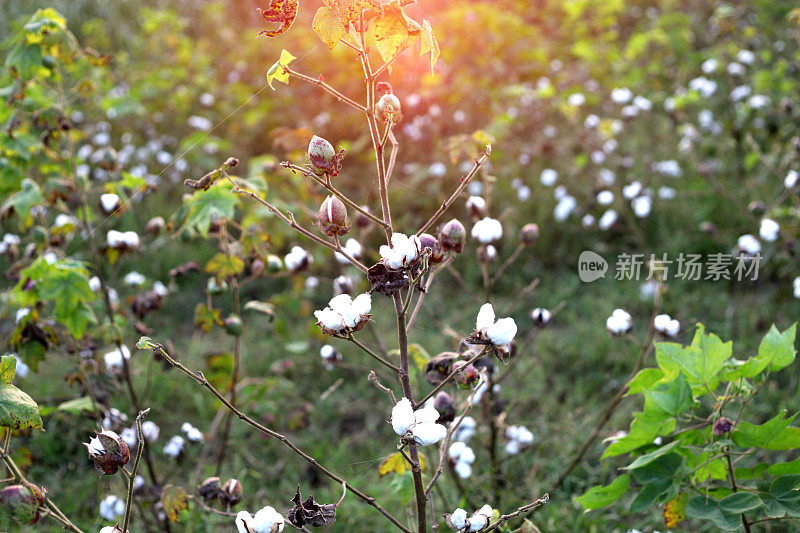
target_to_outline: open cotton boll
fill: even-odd
[[[370,313],[371,309],[371,294],[365,293],[360,295],[353,299],[352,306],[353,310],[361,317]]]
[[[614,195],[612,191],[608,190],[603,190],[597,194],[596,199],[600,205],[610,205],[614,200]]]
[[[181,427],[181,431],[186,434],[187,438],[190,442],[201,442],[203,439],[203,435],[201,431],[188,422],[184,422]]]
[[[646,218],[650,214],[652,206],[652,199],[648,196],[640,196],[631,201],[631,206],[637,218]]]
[[[415,424],[412,428],[412,434],[416,443],[421,446],[425,446],[437,443],[443,439],[446,435],[447,431],[446,427],[440,424],[427,422]]]
[[[344,251],[351,257],[356,258],[360,258],[363,252],[363,247],[358,241],[353,238],[349,238],[346,242],[343,247]],[[337,260],[340,264],[348,264],[351,262],[345,256],[338,252],[335,252],[335,256]]]
[[[800,275],[793,280],[793,296],[798,299],[800,299]]]
[[[739,237],[737,241],[737,247],[742,254],[754,256],[759,254],[761,250],[761,245],[759,241],[753,236],[749,234],[746,234]]]
[[[127,274],[126,274],[123,280],[126,285],[133,286],[138,286],[143,284],[146,280],[145,276],[137,272],[133,271]]]
[[[493,307],[491,303],[487,303],[482,305],[478,313],[475,327],[477,331],[482,330],[494,324],[495,320],[495,313]]]
[[[127,346],[123,345],[119,348],[116,348],[104,354],[103,358],[107,371],[120,371],[123,367],[123,359],[128,360],[130,359],[131,355],[130,351]]]
[[[614,335],[621,335],[629,332],[632,328],[632,318],[630,314],[621,309],[615,309],[610,317],[607,319],[606,324],[607,329]]]
[[[267,506],[257,511],[251,523],[251,528],[254,533],[270,533],[281,532],[284,530],[285,522],[284,517],[271,506]]]
[[[759,231],[759,234],[762,239],[768,242],[773,242],[777,240],[780,232],[780,227],[778,223],[773,220],[768,218],[765,218],[761,220]]]
[[[503,234],[503,229],[501,223],[497,220],[489,217],[485,217],[474,224],[471,231],[471,236],[483,244],[488,244],[496,241],[502,238]]]
[[[235,520],[235,524],[237,528],[238,533],[252,533],[252,525],[253,517],[249,512],[245,511],[241,511],[236,514]]]
[[[404,234],[398,233],[394,233],[391,238],[391,246],[385,245],[380,246],[379,252],[385,265],[390,268],[395,269],[399,269],[407,265],[417,257],[422,247],[419,238],[415,235],[409,237]]]
[[[642,183],[638,181],[634,181],[629,184],[623,187],[623,197],[628,200],[632,200],[640,194],[643,188]]]
[[[173,458],[178,458],[183,451],[185,444],[183,437],[177,435],[170,438],[168,442],[164,445],[163,451],[168,457]]]
[[[340,314],[326,307],[325,309],[314,311],[314,314],[319,324],[323,329],[335,332],[341,331],[345,328],[342,317]]]
[[[550,186],[554,185],[558,178],[558,172],[553,169],[548,168],[541,171],[540,177],[540,183],[545,186]]]
[[[151,443],[156,441],[160,433],[160,429],[157,424],[151,421],[145,421],[142,425],[142,433],[146,441]]]
[[[784,184],[785,188],[790,189],[795,187],[800,179],[800,173],[794,170],[789,171],[784,179]]]
[[[113,193],[107,193],[100,196],[100,200],[101,206],[104,212],[108,213],[112,212],[119,207],[121,203],[120,199],[118,195]]]
[[[405,435],[408,431],[409,427],[415,422],[415,418],[412,405],[409,399],[404,397],[393,407],[391,417],[391,422],[394,432],[401,436]]]
[[[453,467],[456,474],[462,479],[468,479],[472,474],[472,465],[469,463],[458,461]]]
[[[511,343],[517,331],[517,327],[513,318],[507,317],[499,320],[490,326],[486,328],[486,336],[491,342],[497,346],[505,346]]]
[[[598,222],[598,227],[602,230],[607,230],[611,227],[616,223],[618,219],[618,215],[616,211],[611,208],[603,213]]]
[[[468,532],[477,532],[484,528],[488,525],[489,517],[482,514],[477,513],[468,519],[469,527]]]
[[[124,515],[126,505],[125,501],[114,495],[108,495],[100,502],[99,509],[99,514],[103,519],[111,521],[115,520]]]
[[[459,530],[463,529],[467,527],[467,514],[465,510],[461,508],[457,508],[450,516],[450,519],[452,526]]]
[[[577,200],[572,196],[567,194],[567,195],[560,198],[554,210],[554,217],[557,222],[562,222],[568,218],[569,216],[577,206]]]
[[[630,89],[624,87],[622,88],[616,88],[611,91],[611,98],[613,102],[619,104],[623,104],[628,102],[632,99],[633,95]]]

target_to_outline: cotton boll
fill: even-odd
[[[738,62],[747,65],[751,65],[755,60],[755,55],[752,51],[745,49],[741,49],[737,54],[736,58]]]
[[[761,244],[756,238],[749,234],[746,234],[739,237],[737,241],[737,248],[740,253],[751,256],[755,256],[759,254],[761,250]]]
[[[472,466],[471,464],[459,461],[454,464],[454,470],[458,476],[462,479],[468,479],[472,474]]]
[[[125,511],[126,506],[125,501],[114,495],[108,495],[100,502],[99,513],[102,518],[109,521],[113,521],[123,516]]]
[[[457,508],[450,516],[450,520],[453,526],[458,530],[463,529],[467,527],[467,514],[465,510],[461,508]]]
[[[623,197],[628,200],[632,200],[640,194],[643,188],[642,184],[638,181],[635,181],[623,187]]]
[[[481,514],[476,514],[469,518],[468,522],[469,524],[469,532],[477,532],[484,528],[488,525],[488,517]]]
[[[118,195],[113,193],[108,193],[100,195],[100,203],[103,210],[107,215],[113,212],[121,205],[121,201]]]
[[[475,435],[477,424],[474,418],[470,416],[465,416],[461,421],[461,422],[454,431],[452,438],[454,441],[467,442]],[[454,425],[455,421],[451,424]]]
[[[163,449],[164,454],[173,459],[178,458],[184,450],[185,442],[182,436],[177,435],[170,438],[168,442],[165,445]]]
[[[103,358],[107,370],[110,372],[120,371],[123,367],[123,359],[128,360],[130,359],[131,355],[130,351],[127,346],[123,345],[119,348],[116,348],[104,354]]]
[[[611,316],[607,319],[606,326],[610,333],[614,335],[621,335],[629,332],[632,328],[632,319],[631,315],[622,309],[617,308],[613,311]]]
[[[646,218],[650,214],[652,206],[652,199],[648,196],[640,196],[631,201],[631,206],[637,218]]]
[[[773,220],[768,218],[761,219],[759,234],[762,239],[767,242],[773,242],[777,240],[780,232],[780,227],[778,223]]]
[[[150,421],[145,421],[142,425],[142,433],[146,441],[150,443],[154,442],[157,440],[160,433],[160,429],[154,422]]]
[[[202,442],[203,440],[203,435],[201,431],[188,422],[184,422],[181,427],[181,431],[186,434],[188,440],[193,443]]]
[[[483,244],[488,244],[496,241],[502,238],[503,230],[501,223],[497,220],[489,217],[485,217],[474,224],[471,233],[472,237]]]
[[[252,527],[253,517],[249,512],[245,511],[241,511],[236,514],[235,520],[235,524],[239,533],[253,533]]]
[[[486,336],[495,346],[506,346],[511,343],[517,331],[517,327],[513,318],[502,318],[492,325],[486,328]]]
[[[797,184],[800,178],[800,174],[795,170],[790,170],[784,180],[784,184],[785,188],[790,189],[794,188]]]
[[[574,107],[580,107],[584,105],[586,100],[585,96],[581,93],[574,93],[569,95],[567,99],[568,104]]]
[[[603,231],[607,230],[611,227],[616,223],[618,219],[618,215],[616,211],[612,209],[609,209],[601,216],[598,222],[598,227]]]
[[[589,228],[594,226],[596,222],[596,220],[594,216],[590,214],[586,214],[581,220],[581,223],[584,228]]]
[[[624,104],[628,102],[632,99],[633,95],[630,89],[624,87],[622,88],[616,88],[611,91],[611,99],[614,103],[619,104]]]
[[[410,427],[415,421],[413,408],[409,399],[404,397],[392,408],[391,421],[394,432],[401,436],[405,435]]]
[[[253,518],[252,527],[254,533],[272,533],[276,532],[280,533],[284,530],[285,522],[284,517],[271,506],[266,506],[258,511]]]
[[[527,186],[523,186],[516,190],[517,192],[518,201],[525,202],[530,199],[531,195],[531,189]]]
[[[491,303],[487,303],[482,305],[477,316],[475,329],[478,331],[482,330],[494,324],[495,320],[495,313],[493,307]]]
[[[704,74],[710,74],[716,71],[718,67],[718,60],[710,58],[702,62],[701,69]]]
[[[423,446],[434,444],[442,440],[446,435],[447,431],[446,427],[440,424],[427,422],[425,423],[418,423],[413,426],[412,433],[414,440],[418,445]]]
[[[146,280],[145,276],[137,272],[133,271],[123,277],[123,281],[126,285],[133,286],[138,286],[143,284]]]
[[[360,258],[363,252],[363,247],[358,241],[353,238],[349,238],[343,247],[344,251],[350,256],[356,259]],[[345,256],[338,252],[335,252],[335,256],[338,262],[345,265],[350,264],[350,261]]]
[[[800,275],[793,280],[793,296],[798,299],[800,299]]]
[[[328,308],[322,310],[314,311],[314,314],[319,324],[323,329],[335,332],[341,331],[345,327],[340,314]]]
[[[133,428],[124,428],[120,434],[120,436],[130,448],[134,447],[136,445],[138,440],[137,435],[137,430]]]
[[[674,199],[676,195],[677,190],[671,187],[663,186],[657,190],[657,195],[660,199],[667,200]]]
[[[603,190],[598,193],[596,197],[597,200],[600,205],[610,205],[614,200],[614,195],[612,191],[608,190]]]
[[[555,184],[558,178],[558,172],[553,169],[548,168],[541,171],[540,177],[540,181],[542,185],[549,187]]]
[[[554,210],[554,217],[557,222],[562,222],[568,218],[569,216],[577,206],[577,202],[575,198],[569,195],[567,195],[560,199]]]

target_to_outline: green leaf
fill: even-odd
[[[289,65],[296,57],[291,54],[287,50],[283,49],[280,56],[279,60],[268,69],[267,76],[268,84],[271,89],[275,90],[272,84],[272,80],[287,84],[288,84],[289,78],[289,74],[285,67],[288,67]]]
[[[430,57],[431,73],[434,76],[434,68],[440,54],[440,49],[432,28],[429,21],[424,19],[422,25],[421,50],[419,55],[423,55],[429,51],[431,55]]]
[[[38,405],[31,397],[10,383],[14,376],[16,368],[16,358],[4,355],[0,361],[0,426],[15,429],[34,429],[43,427]]]
[[[725,530],[733,530],[741,527],[741,519],[739,515],[724,512],[719,506],[719,502],[710,497],[699,495],[693,497],[687,502],[686,509],[686,515],[691,518],[709,520],[715,524],[718,528]]]
[[[692,391],[685,377],[680,373],[677,378],[668,383],[661,382],[654,388],[645,392],[646,403],[645,404],[645,412],[649,403],[654,404],[671,416],[677,416],[681,414],[692,405],[693,401]]]
[[[618,477],[610,484],[606,486],[597,486],[593,487],[580,497],[574,499],[587,510],[602,508],[618,500],[628,489],[630,482],[630,475],[626,474]]]
[[[785,410],[772,419],[760,425],[756,425],[746,422],[740,422],[735,428],[731,436],[732,440],[736,445],[744,448],[757,447],[763,447],[777,438],[789,426],[796,416],[794,415],[787,419],[784,419],[786,412]]]
[[[21,186],[20,190],[12,195],[2,206],[1,211],[5,213],[12,209],[23,222],[23,226],[26,227],[32,223],[31,208],[35,205],[43,203],[44,197],[38,184],[32,180],[27,178],[22,180]]]
[[[763,448],[771,450],[791,450],[800,448],[800,428],[791,426],[786,428],[778,435],[770,441],[764,444]]]
[[[239,202],[239,198],[230,189],[229,184],[219,183],[205,191],[199,190],[194,193],[187,202],[188,212],[185,224],[196,229],[203,237],[207,239],[211,224],[221,219],[232,219],[235,214],[235,209]]]
[[[780,476],[794,474],[800,474],[800,458],[793,461],[773,464],[768,466],[766,469],[768,473],[774,476]],[[737,479],[739,476],[737,468]]]
[[[83,396],[60,404],[57,409],[63,411],[75,414],[79,414],[82,412],[93,412],[96,410],[96,406],[92,401],[91,397],[87,396]]]
[[[675,343],[656,343],[656,357],[658,365],[664,372],[666,378],[676,377],[679,373],[683,372],[694,392],[714,390],[719,383],[720,373],[726,361],[732,356],[732,342],[723,343],[715,334],[706,334],[703,324],[699,324],[691,345],[685,347]]]
[[[630,427],[629,433],[623,438],[609,445],[602,457],[603,458],[620,455],[631,451],[643,446],[650,445],[657,436],[661,435],[665,435],[673,431],[676,423],[674,419],[663,420],[661,417],[653,418],[648,413],[638,412],[633,415],[634,419]]]
[[[628,395],[632,394],[641,393],[649,389],[657,383],[660,379],[664,377],[664,372],[657,368],[645,368],[640,371],[630,382],[628,386]]]
[[[773,481],[770,488],[770,494],[779,501],[787,502],[800,501],[800,490],[797,489],[800,484],[800,475],[784,475]]]
[[[741,514],[751,511],[759,507],[763,504],[760,498],[751,492],[737,492],[722,499],[719,503],[719,507],[724,513]]]
[[[772,371],[778,371],[792,363],[795,359],[796,351],[794,346],[796,335],[796,324],[794,324],[782,333],[773,325],[760,344],[757,358],[768,360],[771,364]]]
[[[652,507],[659,497],[670,489],[673,485],[672,480],[660,480],[655,482],[646,484],[641,488],[630,506],[629,510],[632,514],[644,511]]]
[[[639,468],[648,464],[662,456],[670,452],[679,445],[681,441],[676,440],[668,444],[660,447],[653,451],[639,457],[623,469],[632,470]]]

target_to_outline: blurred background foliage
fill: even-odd
[[[439,206],[487,139],[494,150],[480,193],[491,198],[491,215],[502,219],[506,236],[498,247],[502,259],[512,254],[521,225],[536,221],[541,237],[497,283],[495,299],[509,304],[519,289],[538,276],[541,285],[513,309],[513,316],[530,331],[527,313],[535,306],[561,309],[520,365],[524,371],[504,384],[508,420],[528,426],[536,435],[535,447],[504,461],[507,490],[494,506],[509,510],[546,491],[634,362],[638,347],[608,337],[602,321],[617,306],[634,314],[636,336],[644,337],[653,302],[646,284],[607,278],[588,285],[578,281],[575,267],[580,250],[593,249],[612,259],[618,253],[728,253],[742,234],[757,234],[763,214],[780,221],[780,238],[764,244],[758,282],[669,281],[663,308],[683,324],[680,341],[689,340],[695,322],[751,351],[773,321],[783,329],[797,318],[800,304],[792,295],[792,280],[798,276],[798,195],[784,186],[784,177],[799,164],[797,25],[791,1],[631,0],[441,0],[408,7],[410,17],[430,19],[442,50],[435,77],[415,48],[405,53],[386,77],[402,100],[404,120],[397,129],[401,147],[391,197],[398,228],[409,232]],[[308,217],[324,196],[274,164],[287,158],[301,164],[309,137],[316,133],[349,150],[337,185],[361,203],[378,208],[368,136],[360,115],[311,85],[295,80],[272,91],[266,87],[266,71],[285,47],[299,59],[291,66],[361,100],[360,67],[343,46],[330,53],[310,28],[318,2],[303,2],[293,29],[275,39],[254,39],[261,25],[256,1],[179,1],[101,2],[86,0],[21,2],[0,0],[0,36],[5,54],[12,52],[25,23],[37,8],[55,7],[80,43],[110,57],[108,66],[80,59],[60,63],[78,155],[78,168],[94,185],[89,204],[96,205],[100,192],[117,191],[132,202],[112,217],[89,213],[99,243],[109,229],[138,231],[145,244],[139,252],[99,266],[127,307],[137,290],[120,281],[131,270],[167,282],[170,270],[190,259],[204,265],[218,247],[178,224],[161,237],[144,237],[144,226],[154,215],[170,219],[184,203],[183,179],[200,177],[232,155],[242,160],[238,174],[262,184],[270,199]],[[342,346],[346,364],[322,374],[317,349],[324,342],[310,315],[331,298],[330,281],[344,271],[322,249],[310,271],[322,283],[315,291],[302,276],[264,277],[243,289],[244,298],[267,300],[277,308],[275,320],[248,316],[243,346],[248,385],[242,391],[245,409],[288,434],[315,456],[396,511],[410,499],[408,483],[380,481],[377,470],[392,439],[384,397],[368,385],[360,355]],[[46,430],[17,441],[20,462],[83,527],[99,529],[98,502],[108,493],[123,494],[123,487],[93,476],[80,443],[96,425],[91,417],[54,410],[61,402],[81,395],[75,355],[63,348],[53,350],[24,387],[47,409]],[[91,261],[81,235],[60,235],[53,218],[76,207],[55,194],[67,165],[64,155],[43,143],[47,112],[60,108],[47,76],[34,67],[23,108],[31,114],[0,142],[0,198],[4,204],[30,179],[42,186],[44,213],[3,216],[1,229],[34,244],[33,257],[46,252]],[[278,446],[236,424],[227,474],[243,481],[250,510],[267,503],[285,509],[298,481],[322,501],[336,501],[339,490]],[[191,325],[190,310],[204,300],[205,275],[174,279],[163,309],[143,320],[157,339],[172,339],[180,357],[225,386],[230,365],[229,340],[218,328],[206,335]],[[600,445],[533,521],[544,531],[626,531],[664,528],[659,509],[630,515],[620,506],[586,514],[570,498],[613,477],[616,461],[598,461]],[[170,374],[143,352],[136,352],[133,367],[140,394],[166,438],[188,420],[205,432],[218,407],[204,392]],[[413,340],[432,354],[453,347],[453,338],[441,331],[469,331],[480,300],[447,275],[440,276]],[[461,487],[446,477],[441,496],[448,506],[480,506],[491,499],[486,451],[477,451],[476,474]],[[270,253],[285,254],[299,239],[256,208],[237,206],[237,219],[250,220]],[[179,465],[162,456],[163,477],[190,488],[214,470],[191,449]],[[764,413],[797,402],[798,374],[786,371],[765,390]],[[334,528],[341,531],[375,531],[382,527],[371,510],[350,500]],[[539,179],[543,169],[553,169],[577,206],[564,221],[553,214],[560,201]],[[606,231],[582,223],[586,214],[598,220],[609,207],[597,203],[600,190],[613,190],[618,221]],[[650,193],[653,211],[637,217],[622,190],[636,180]],[[215,531],[232,525],[194,511],[178,526],[185,531]],[[111,377],[97,373],[105,404],[134,414]],[[480,273],[473,245],[454,264],[478,294]],[[650,101],[633,114],[609,95],[622,86]],[[120,152],[120,169],[104,171],[90,156],[107,144]],[[16,307],[5,292],[1,334],[11,337]],[[741,75],[725,69],[743,49],[754,53]],[[733,101],[732,90],[744,86],[769,102]],[[370,262],[375,260],[379,234],[361,232]],[[626,405],[605,436],[625,428],[634,405]],[[0,259],[8,291],[16,284],[12,260]],[[14,81],[7,69],[0,77],[3,99],[11,98]],[[378,331],[392,331],[382,303],[376,315]],[[120,326],[130,347],[138,336],[130,319]],[[14,123],[13,107],[0,105],[0,124]],[[113,333],[92,331],[101,353]],[[450,214],[467,222],[469,215],[460,200]],[[137,179],[153,184],[145,195],[133,195]],[[49,230],[46,242],[37,239],[34,226]],[[709,58],[720,64],[712,74],[703,72]],[[701,124],[701,111],[711,111],[714,121]],[[215,299],[225,316],[231,304]]]

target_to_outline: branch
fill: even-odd
[[[351,342],[360,348],[366,353],[385,366],[389,368],[395,372],[399,374],[400,373],[400,369],[377,354],[359,341],[352,335],[344,336],[333,335],[337,338],[340,338]]]
[[[358,103],[341,93],[325,82],[321,78],[314,78],[298,72],[287,66],[283,66],[284,70],[289,74],[319,87],[332,95],[339,100],[351,106],[352,107],[361,111],[366,111],[366,107]]]
[[[145,439],[143,434],[142,425],[142,421],[151,409],[147,409],[139,412],[136,419],[137,439],[137,450],[136,455],[131,472],[124,471],[128,474],[129,480],[128,487],[128,491],[122,529],[123,532],[127,532],[133,500],[135,479],[141,457],[143,452]]]
[[[456,376],[464,367],[459,367],[451,372],[444,380],[440,383],[429,393],[422,399],[414,405],[414,409],[420,408],[426,401],[432,397],[438,392]],[[467,362],[467,365],[474,363],[478,359],[485,354],[485,349],[476,355]]]
[[[500,516],[498,520],[490,524],[483,532],[487,533],[496,529],[501,525],[511,519],[521,515],[521,514],[533,511],[539,508],[549,501],[549,494],[546,493],[544,496],[524,506],[518,508],[515,512]]]
[[[427,229],[434,224],[439,217],[448,209],[453,202],[468,185],[491,153],[491,148],[488,144],[480,158],[476,159],[473,167],[467,175],[461,179],[460,183],[456,189],[451,195],[430,218],[417,232],[417,236],[421,235]]]
[[[397,527],[405,533],[413,533],[402,524],[375,501],[375,498],[355,489],[352,485],[323,466],[314,458],[298,447],[284,435],[270,429],[256,421],[234,406],[207,380],[201,371],[193,371],[169,355],[160,344],[154,342],[144,336],[139,342],[139,346],[144,344],[147,348],[158,352],[170,365],[184,373],[200,385],[206,388],[234,414],[242,421],[266,435],[278,440],[307,462],[338,483],[343,484],[357,497],[373,507]]]

